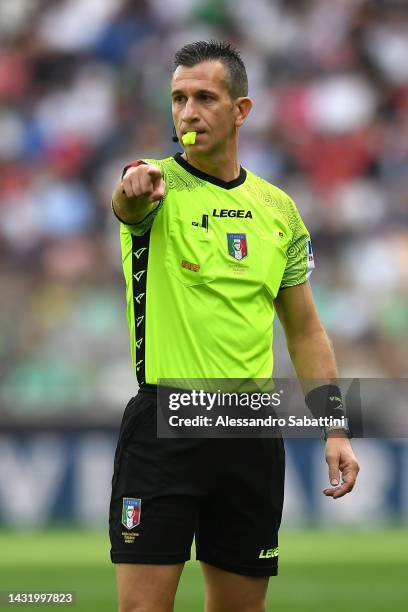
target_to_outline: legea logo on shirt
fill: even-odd
[[[232,209],[213,209],[212,216],[215,217],[228,217],[249,218],[253,218],[252,216],[252,212],[249,210],[247,211],[243,209],[234,210]]]

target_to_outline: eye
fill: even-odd
[[[177,103],[181,103],[184,99],[184,96],[180,94],[176,94],[178,95],[173,96],[173,102]]]

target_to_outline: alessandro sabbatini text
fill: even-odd
[[[236,418],[226,415],[224,416],[220,415],[216,419],[206,416],[198,415],[194,417],[181,417],[172,414],[169,418],[169,424],[173,427],[262,427],[323,427],[343,427],[347,426],[347,419],[343,417],[339,419],[335,419],[331,417],[310,418],[305,416],[301,418],[296,417],[292,415],[287,418],[279,417],[273,417],[270,415],[264,418],[259,417],[257,418]]]

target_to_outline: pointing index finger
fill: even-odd
[[[160,167],[156,165],[152,164],[148,166],[147,174],[153,178],[157,178],[162,176],[162,173]]]

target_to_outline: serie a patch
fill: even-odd
[[[130,530],[134,529],[134,528],[140,524],[141,516],[141,498],[123,498],[122,511],[122,522],[123,526]]]

